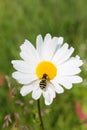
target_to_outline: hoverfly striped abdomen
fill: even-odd
[[[43,74],[43,75],[39,84],[39,85],[41,89],[45,89],[47,85],[48,75],[47,74]]]

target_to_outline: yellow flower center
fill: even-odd
[[[49,78],[49,80],[51,80],[56,76],[57,70],[54,64],[48,61],[43,61],[39,63],[36,68],[36,73],[39,79],[41,79],[43,76],[43,74],[47,74]]]

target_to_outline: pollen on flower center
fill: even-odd
[[[50,62],[46,61],[43,61],[39,63],[36,68],[36,73],[39,79],[41,79],[43,75],[43,74],[47,74],[49,78],[49,80],[51,80],[56,76],[57,70],[54,64]]]

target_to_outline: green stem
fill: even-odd
[[[44,130],[44,127],[42,118],[41,113],[40,103],[40,99],[37,100],[38,113],[39,118],[40,122],[41,129]]]

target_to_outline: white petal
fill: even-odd
[[[52,37],[54,38],[50,41],[49,45],[50,43],[49,47],[49,51],[47,49],[48,54],[49,53],[49,57],[47,57],[51,60],[52,59],[54,55],[57,50],[58,49],[59,49],[62,43],[63,38],[62,37],[58,38],[59,37]]]
[[[64,62],[69,59],[69,58],[72,54],[74,50],[74,48],[70,47],[72,48],[68,49],[68,44],[66,42],[55,54],[52,61],[56,64],[58,65]]]
[[[58,65],[59,70],[61,67],[61,69],[66,68],[71,68],[71,69],[80,67],[80,65],[81,67],[83,63],[82,60],[78,59],[77,55],[76,57],[72,57],[64,63],[60,65]]]
[[[58,46],[61,46],[63,43],[64,38],[63,37],[59,37],[58,40]]]
[[[76,68],[74,67],[73,69],[73,66],[68,66],[67,64],[67,67],[62,65],[58,67],[58,74],[61,75],[65,75],[66,76],[78,74],[82,71],[81,70],[80,68]]]
[[[80,61],[80,59],[77,55],[76,57],[72,57],[68,60],[62,64],[58,65],[58,75],[67,75],[65,76],[73,75],[77,74],[81,72],[81,69],[79,68],[83,63],[81,59]]]
[[[59,37],[53,37],[52,39],[50,34],[46,34],[45,38],[44,39],[44,43],[42,48],[42,52],[40,53],[44,61],[45,60],[51,60],[53,56],[57,50],[59,47],[60,49],[60,47],[63,42],[63,38],[61,37],[57,38]]]
[[[74,48],[72,46],[70,49],[66,51],[63,57],[64,58],[60,57],[62,58],[58,64],[58,65],[64,62],[69,59],[73,52],[74,52]]]
[[[54,55],[57,51],[58,51],[63,43],[64,38],[62,37],[53,37],[56,38],[57,47],[56,47]]]
[[[51,43],[51,35],[50,34],[47,34],[44,39],[44,44],[43,44],[43,48],[42,48],[42,58],[43,60],[50,60],[49,58],[50,58],[50,53],[51,51],[50,50],[52,49],[50,49],[51,48],[50,43]],[[49,51],[50,51],[50,52]]]
[[[45,103],[46,105],[50,105],[51,104],[53,100],[51,100],[50,94],[47,92],[44,93]]]
[[[50,102],[45,99],[45,103],[46,105],[50,105],[53,101],[54,100],[50,101]]]
[[[68,48],[68,44],[66,42],[61,48],[57,50],[53,58],[53,61],[58,61],[56,60],[61,58],[60,57],[64,55],[64,54]]]
[[[39,89],[39,85],[38,88],[33,90],[32,95],[32,97],[36,100],[40,98],[42,92],[40,88]]]
[[[50,39],[51,41],[51,35],[48,33],[47,33],[44,39],[44,43],[47,43]]]
[[[64,89],[59,85],[55,79],[51,81],[55,88],[55,91],[58,93],[63,93],[64,91]]]
[[[28,84],[37,79],[37,76],[34,74],[27,74],[16,71],[16,73],[15,71],[12,75],[12,77],[18,81],[19,83],[24,84]]]
[[[23,44],[20,46],[21,50],[20,55],[24,60],[31,63],[35,65],[39,62],[39,57],[37,52],[32,44],[27,40],[25,40],[24,44]]]
[[[40,56],[42,55],[42,50],[43,44],[43,40],[41,35],[38,35],[36,39],[36,48]]]
[[[57,83],[58,83],[62,85],[67,89],[71,89],[72,88],[72,84],[75,83],[81,83],[82,82],[82,78],[78,76],[57,76],[56,79]]]
[[[71,82],[72,83],[81,83],[83,81],[81,77],[79,76],[68,76],[64,78],[67,78],[65,79]]]
[[[52,103],[53,99],[53,97],[51,97],[51,95],[50,91],[46,90],[48,91],[44,91],[43,94],[43,95],[45,99],[45,103],[46,105],[50,105]]]
[[[30,73],[28,74],[32,73],[35,73],[35,66],[31,66],[33,65],[29,63],[22,60],[14,60],[10,63],[12,63],[14,68],[19,71],[25,73]]]
[[[68,80],[66,80],[68,79],[62,76],[58,76],[57,78],[56,76],[56,82],[61,85],[62,85],[67,89],[71,89],[72,87],[72,82],[71,82]]]
[[[59,38],[55,37],[51,38],[53,39],[49,39],[46,43],[45,41],[44,44],[42,52],[42,56],[44,60],[51,60],[56,51],[60,45],[59,42]]]
[[[56,95],[54,87],[52,83],[50,82],[47,84],[48,88],[47,88],[52,98],[52,99],[56,97]]]
[[[22,96],[26,96],[28,94],[33,90],[34,86],[33,84],[29,84],[31,85],[26,85],[21,88],[20,93]]]

